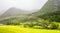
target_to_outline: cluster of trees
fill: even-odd
[[[24,24],[23,23],[24,27],[28,27],[38,29],[58,29],[59,25],[60,24],[58,24],[54,22],[55,23],[45,22],[35,22],[33,23],[32,23],[28,24],[30,23]]]
[[[43,15],[38,16],[38,17],[46,20],[53,21],[60,22],[60,11],[56,11],[58,12],[47,13]]]

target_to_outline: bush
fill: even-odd
[[[35,25],[31,24],[24,24],[24,27],[33,27]]]
[[[56,23],[55,22],[51,23],[48,27],[50,29],[58,29],[59,25]]]

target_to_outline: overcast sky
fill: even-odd
[[[49,0],[0,0],[0,14],[4,13],[5,11],[12,7],[18,8],[24,10],[36,10],[41,9],[41,7]]]

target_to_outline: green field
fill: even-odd
[[[29,28],[25,28],[21,26],[8,26],[4,25],[6,26],[0,26],[0,33],[60,33],[60,30],[51,30],[41,29],[37,29]]]

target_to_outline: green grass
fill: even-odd
[[[8,26],[4,25],[6,26],[0,26],[0,33],[60,33],[60,30],[51,30],[41,29],[37,29],[29,28],[25,28],[21,26]]]

